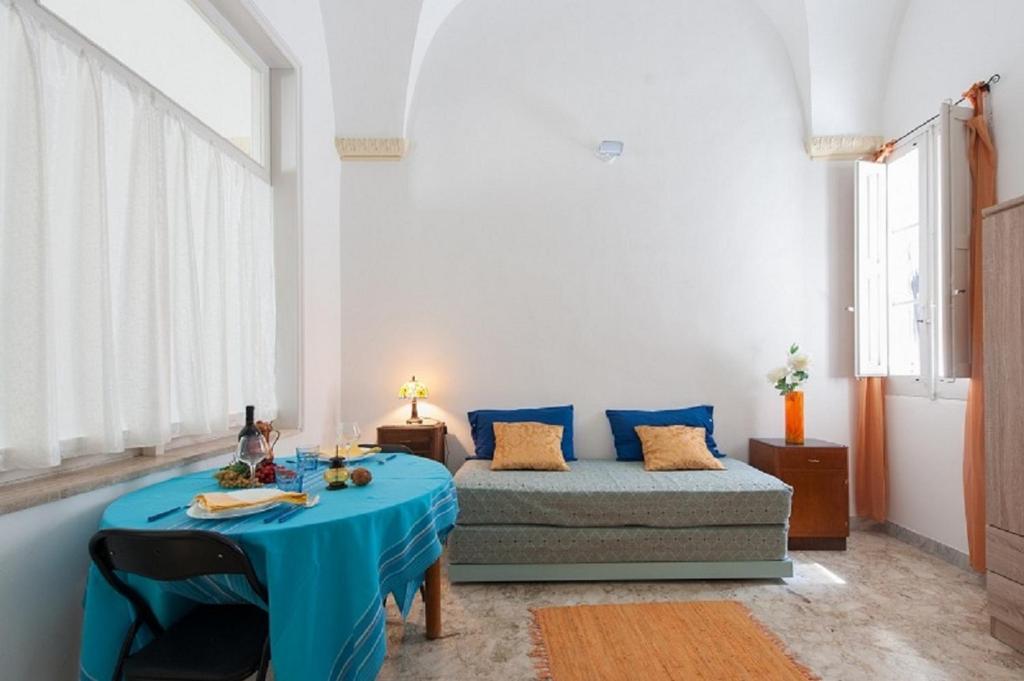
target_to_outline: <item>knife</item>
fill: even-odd
[[[147,522],[150,523],[163,518],[169,516],[182,510],[188,509],[190,505],[182,505],[184,506],[179,506],[154,514],[147,517]]]
[[[298,513],[310,507],[304,505],[300,505],[288,510],[281,514],[275,517],[275,518],[278,523],[282,523],[286,521]]]

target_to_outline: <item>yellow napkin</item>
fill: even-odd
[[[304,505],[307,501],[307,494],[303,493],[279,491],[275,494],[269,494],[259,499],[249,500],[243,500],[229,493],[221,492],[204,493],[196,495],[194,501],[205,510],[213,512],[263,505],[273,502],[281,502],[299,505]]]
[[[350,450],[346,450],[340,447],[331,450],[321,447],[320,452],[320,456],[332,458],[339,452],[342,457],[360,459],[380,452],[382,447],[373,447],[369,448],[355,447]]]

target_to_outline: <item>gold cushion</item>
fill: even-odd
[[[649,471],[670,470],[723,470],[724,466],[712,455],[706,444],[704,427],[674,426],[636,426],[635,430],[641,442],[645,469]]]
[[[568,471],[569,467],[564,460],[561,447],[563,427],[533,422],[495,422],[493,425],[496,445],[490,470],[525,470]]]

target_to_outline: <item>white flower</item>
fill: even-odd
[[[805,354],[797,354],[790,357],[788,363],[790,368],[794,371],[805,371],[808,369],[810,362],[809,356]]]
[[[786,378],[789,372],[788,367],[778,367],[769,372],[767,375],[768,382],[773,385]]]

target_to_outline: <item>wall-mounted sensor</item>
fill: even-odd
[[[598,157],[605,162],[611,163],[623,153],[624,144],[622,141],[610,140],[605,140],[599,143],[596,153]]]

